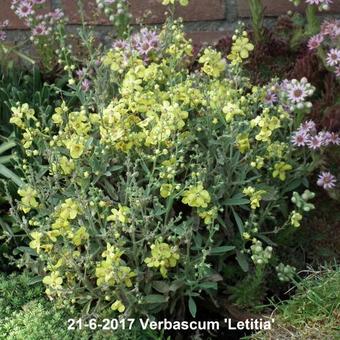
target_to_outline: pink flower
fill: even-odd
[[[311,136],[308,141],[307,144],[310,149],[314,150],[318,149],[322,146],[323,142],[322,138],[318,135],[314,136]]]
[[[339,135],[333,132],[331,133],[330,133],[329,137],[330,143],[336,145],[340,145],[340,139]]]
[[[324,39],[324,36],[320,33],[310,38],[308,42],[308,46],[309,50],[313,50],[318,48],[320,46]]]
[[[5,41],[7,37],[7,35],[5,31],[1,30],[0,31],[0,41]]]
[[[296,103],[303,102],[308,95],[306,92],[305,87],[302,85],[304,84],[292,84],[288,89],[288,97],[291,102]]]
[[[336,19],[333,20],[324,22],[321,27],[321,34],[330,36],[331,38],[335,38],[340,35],[340,20]]]
[[[84,79],[81,84],[81,87],[84,92],[88,92],[90,88],[91,84],[91,81],[87,79]]]
[[[272,105],[277,102],[278,102],[278,98],[277,94],[272,91],[268,90],[266,95],[264,99],[264,102],[267,104]]]
[[[337,66],[339,64],[340,60],[340,49],[333,48],[328,52],[326,61],[329,66]]]
[[[39,24],[35,27],[32,30],[32,32],[33,36],[39,36],[48,35],[48,31],[49,32],[45,24],[41,23]]]
[[[310,132],[315,132],[316,130],[316,125],[314,121],[310,120],[308,120],[301,124],[298,131],[303,131],[307,133]]]
[[[33,11],[32,3],[27,1],[23,1],[21,2],[20,2],[15,12],[20,18],[26,18],[31,15],[34,14],[34,9]]]
[[[291,140],[292,144],[299,147],[306,146],[307,143],[309,139],[309,135],[306,132],[302,131],[297,131],[295,132],[294,132]]]
[[[334,188],[336,185],[337,180],[336,179],[334,175],[333,175],[329,172],[321,172],[318,176],[317,185],[322,187],[326,190]]]
[[[340,77],[340,65],[336,67],[335,72],[336,77]]]
[[[333,0],[306,0],[306,3],[310,5],[329,5],[333,3]]]

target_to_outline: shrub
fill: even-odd
[[[325,131],[318,135],[312,121],[299,126],[311,106],[307,100],[314,90],[306,79],[280,82],[276,81],[267,86],[253,86],[242,72],[242,64],[253,48],[246,33],[237,33],[229,56],[230,64],[214,49],[206,48],[198,61],[202,69],[191,74],[188,69],[192,48],[179,23],[168,21],[160,34],[145,29],[125,41],[120,41],[93,66],[91,82],[86,84],[71,82],[67,96],[80,99],[83,105],[77,109],[70,109],[67,102],[60,102],[52,116],[43,107],[37,112],[24,102],[13,107],[12,123],[17,126],[26,158],[21,162],[26,184],[17,191],[21,198],[12,211],[20,227],[30,238],[29,247],[19,247],[23,254],[19,264],[42,276],[47,295],[66,306],[81,306],[84,313],[101,313],[110,307],[113,311],[127,315],[152,315],[164,310],[182,318],[187,306],[194,317],[197,309],[195,301],[202,298],[215,300],[221,290],[247,280],[257,270],[254,295],[259,291],[259,280],[264,284],[267,268],[278,266],[282,244],[276,244],[277,235],[294,232],[299,226],[304,214],[313,208],[306,178],[320,162],[317,151],[327,146]],[[320,144],[315,148],[312,140],[320,138]],[[329,143],[338,143],[336,135]],[[268,88],[273,92],[268,101]]]

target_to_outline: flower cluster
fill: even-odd
[[[125,31],[127,25],[132,17],[128,10],[129,9],[129,5],[127,0],[96,0],[97,5],[100,10],[104,12],[104,13],[120,32],[121,33]]]
[[[9,25],[9,21],[7,20],[6,20],[1,23],[0,24],[0,42],[6,40],[7,36],[7,35],[4,29]]]
[[[165,278],[167,277],[168,269],[176,266],[178,260],[179,260],[180,256],[177,251],[176,247],[172,247],[168,244],[163,242],[157,242],[151,245],[151,257],[147,257],[144,262],[150,267],[159,268],[161,275]]]
[[[283,263],[280,263],[276,268],[277,273],[279,280],[283,282],[287,282],[292,281],[296,272],[296,268],[292,266],[288,265],[284,265]]]
[[[174,5],[177,1],[181,6],[187,6],[189,2],[189,0],[162,0],[162,4],[166,6],[166,5],[170,5],[170,4]]]
[[[254,46],[250,41],[248,37],[247,31],[243,31],[242,34],[237,34],[240,32],[236,31],[236,35],[232,36],[233,42],[231,52],[228,56],[228,59],[232,61],[232,64],[236,65],[243,62],[241,61],[245,59],[249,58],[249,53],[254,50]]]
[[[151,30],[147,28],[143,28],[138,32],[134,33],[129,39],[125,40],[116,40],[113,44],[113,49],[117,51],[124,51],[124,58],[126,59],[132,54],[136,53],[143,58],[144,61],[147,62],[152,54],[156,54],[159,49],[160,45],[159,37],[156,31]]]
[[[340,77],[340,46],[339,42],[340,32],[340,19],[334,19],[332,20],[327,20],[322,23],[320,33],[310,38],[308,42],[308,46],[310,50],[315,50],[321,48],[326,51],[326,55],[325,59],[326,65],[334,71],[336,77]]]
[[[255,264],[259,265],[263,265],[268,263],[272,256],[273,247],[269,246],[268,246],[264,249],[261,241],[257,240],[253,240],[253,244],[250,248],[252,253],[251,258]]]
[[[29,238],[30,253],[35,252],[37,257],[24,256],[27,267],[40,268],[49,295],[65,305],[74,305],[100,313],[109,306],[109,313],[151,314],[177,304],[185,296],[195,296],[204,290],[213,295],[221,287],[215,283],[216,278],[244,268],[254,269],[254,265],[269,266],[279,263],[275,257],[280,257],[282,232],[291,225],[298,226],[310,204],[304,194],[296,197],[295,210],[291,211],[288,199],[292,191],[303,192],[307,176],[317,167],[314,148],[301,149],[290,143],[295,111],[300,103],[305,103],[312,90],[305,80],[285,82],[285,90],[279,85],[274,89],[278,99],[272,106],[265,102],[268,86],[253,86],[242,70],[242,64],[252,48],[249,38],[243,34],[235,40],[234,55],[238,62],[229,61],[212,48],[204,48],[198,60],[200,66],[193,72],[188,62],[194,47],[186,38],[181,22],[168,21],[160,32],[143,29],[124,41],[116,41],[115,46],[100,56],[100,62],[91,76],[91,89],[85,94],[77,86],[68,88],[69,96],[64,96],[55,102],[56,107],[33,109],[28,105],[19,103],[13,107],[11,119],[25,155],[21,168],[25,185],[19,191],[20,198],[13,210],[17,223]],[[77,72],[80,81],[86,79],[90,66]],[[315,127],[308,126],[308,134],[313,138]],[[275,253],[269,245],[273,242],[278,244]],[[296,87],[295,97],[286,93]],[[224,261],[226,251],[231,261]]]

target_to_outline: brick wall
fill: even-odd
[[[249,11],[248,0],[191,0],[189,6],[185,7],[178,6],[177,15],[182,17],[186,23],[186,28],[191,34],[192,38],[198,42],[218,40],[227,31],[232,31],[239,19],[247,21],[249,17]],[[144,22],[148,24],[159,24],[163,22],[165,17],[164,13],[166,8],[160,4],[161,0],[130,0],[131,10],[134,18],[133,23],[139,22],[144,17]],[[22,22],[18,19],[10,8],[11,0],[0,0],[0,22],[7,19],[10,21],[9,29],[13,31],[10,34],[10,39],[18,40],[23,34],[25,27]],[[48,0],[46,6],[48,10],[62,6],[66,14],[69,18],[70,25],[76,25],[80,23],[80,17],[77,10],[77,0]],[[109,22],[96,9],[95,0],[84,0],[86,12],[86,19],[89,23],[100,26],[100,29],[109,29]],[[262,0],[266,9],[265,13],[267,17],[275,17],[295,8],[288,0]],[[335,0],[329,15],[340,14],[340,0]],[[150,12],[150,14],[145,17],[145,13]],[[303,10],[303,6],[300,6],[299,10]]]

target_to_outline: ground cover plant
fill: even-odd
[[[6,247],[3,251],[7,262],[30,274],[30,279],[11,277],[12,285],[34,285],[33,296],[23,298],[25,302],[0,311],[5,317],[0,327],[9,338],[23,337],[30,329],[37,339],[48,332],[67,338],[67,331],[56,324],[66,321],[68,315],[78,315],[85,318],[130,317],[170,318],[180,320],[192,319],[213,310],[225,316],[230,305],[241,313],[267,312],[263,305],[269,297],[279,298],[290,285],[299,281],[298,271],[304,269],[308,261],[318,264],[318,259],[310,258],[316,244],[303,235],[309,224],[322,225],[324,212],[339,199],[337,156],[339,152],[340,138],[335,124],[323,123],[332,116],[326,111],[337,106],[339,29],[338,21],[318,24],[317,10],[326,10],[331,1],[310,2],[305,17],[290,16],[296,30],[285,38],[291,52],[276,73],[253,66],[268,47],[269,30],[265,29],[261,1],[250,1],[253,25],[251,33],[241,23],[225,45],[195,49],[185,33],[182,21],[173,17],[176,0],[164,0],[162,4],[170,6],[170,14],[163,26],[155,28],[142,26],[133,31],[127,23],[130,17],[126,2],[97,1],[98,6],[116,26],[117,36],[110,47],[97,43],[94,34],[84,22],[79,32],[80,53],[75,53],[65,26],[67,21],[60,10],[41,16],[35,14],[45,1],[13,1],[13,9],[29,26],[43,72],[36,71],[15,86],[3,82],[1,88],[4,137],[12,136],[1,162],[10,161],[5,177],[13,181],[3,181],[4,210],[7,220],[1,223]],[[287,71],[287,66],[306,44],[309,62],[313,58],[330,80],[321,85],[331,93],[328,97],[310,73]],[[326,244],[328,259],[337,256],[336,243],[334,239],[334,245]],[[315,105],[325,109],[315,118]],[[131,336],[137,339],[142,336],[137,328]],[[326,220],[334,228],[337,216]],[[41,297],[42,286],[48,300]],[[51,319],[50,327],[40,327]],[[334,283],[327,279],[324,288]],[[189,1],[178,1],[184,7]],[[155,339],[162,335],[150,333]],[[46,45],[51,36],[52,45]],[[107,336],[98,332],[98,338]],[[4,30],[0,39],[5,40]]]

